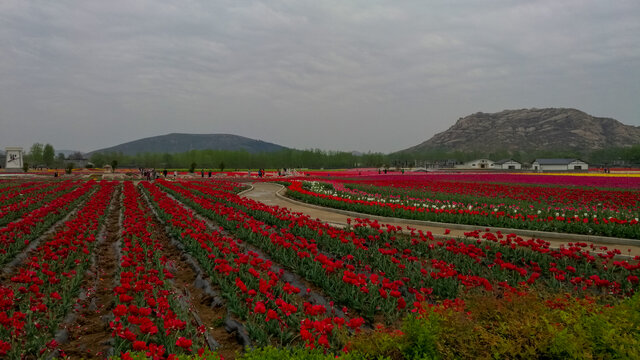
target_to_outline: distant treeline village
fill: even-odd
[[[286,149],[272,152],[251,153],[246,151],[196,150],[179,153],[141,153],[134,155],[126,155],[119,152],[84,154],[77,152],[66,156],[62,153],[56,153],[52,146],[36,143],[23,153],[20,166],[9,166],[9,160],[16,162],[17,147],[7,147],[4,154],[0,155],[0,166],[12,168],[38,169],[47,168],[101,168],[107,165],[120,168],[193,169],[231,170],[235,169],[268,168],[294,168],[327,169],[368,167],[392,169],[426,169],[513,170],[553,171],[576,171],[587,170],[591,167],[598,168],[623,167],[640,168],[640,145],[626,148],[613,148],[584,153],[572,151],[542,151],[523,153],[498,152],[490,154],[475,152],[448,152],[432,151],[420,153],[394,153],[390,154],[345,152],[335,151]]]
[[[640,168],[640,127],[625,125],[614,119],[594,117],[576,109],[564,108],[531,109],[507,110],[496,113],[476,113],[460,119],[447,130],[418,145],[391,154],[317,150],[298,150],[267,142],[230,134],[196,134],[174,133],[140,139],[89,153],[57,153],[50,144],[35,143],[24,154],[23,168],[100,167],[107,165],[126,168],[209,169],[293,168],[330,169],[367,167],[382,168],[509,170],[562,170],[581,171],[591,167],[600,168],[621,167]],[[17,167],[16,148],[7,148],[6,154],[12,159],[11,166]],[[0,159],[0,166],[7,163],[7,159]]]

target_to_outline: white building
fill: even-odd
[[[494,161],[487,159],[479,159],[471,161],[458,165],[456,165],[455,168],[460,169],[492,169],[494,165]]]
[[[585,162],[578,159],[536,159],[532,164],[532,170],[539,171],[563,171],[588,170],[588,164]]]
[[[505,159],[494,162],[493,167],[494,169],[509,170],[519,170],[522,168],[522,164],[519,162],[512,159]]]

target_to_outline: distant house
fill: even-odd
[[[493,167],[494,169],[509,170],[518,170],[522,169],[522,164],[519,162],[512,159],[505,159],[494,162]]]
[[[585,162],[581,160],[577,159],[536,159],[532,164],[532,170],[539,171],[567,171],[584,170],[588,170],[589,165]]]
[[[494,165],[494,161],[487,159],[479,159],[471,161],[458,165],[454,166],[458,169],[492,169]]]
[[[454,159],[449,159],[445,160],[414,160],[414,168],[423,170],[428,169],[453,168],[457,165],[457,161]]]

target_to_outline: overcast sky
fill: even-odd
[[[232,0],[174,1],[110,0],[54,1],[2,0],[0,4],[0,146],[30,146],[33,142],[51,143],[55,148],[88,151],[146,137],[176,132],[195,133],[230,133],[302,149],[349,150],[391,152],[413,146],[450,127],[459,118],[473,113],[536,107],[574,107],[595,116],[611,117],[627,124],[640,126],[640,1],[566,0],[531,1],[485,0],[470,1],[280,0],[266,1]]]

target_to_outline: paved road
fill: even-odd
[[[367,215],[357,216],[338,213],[333,209],[314,206],[305,204],[281,197],[276,194],[279,190],[282,195],[284,191],[281,185],[270,183],[253,183],[253,189],[241,195],[264,203],[268,205],[285,207],[294,212],[298,212],[303,213],[311,217],[333,225],[342,226],[346,225],[348,218],[360,217],[361,218],[368,217]],[[434,226],[420,225],[398,219],[387,218],[389,221],[379,220],[380,223],[388,224],[405,228],[408,226],[424,231],[431,231],[435,238],[440,238],[463,237],[465,232],[472,231],[469,229],[460,229],[448,228],[445,226]],[[621,245],[606,243],[606,244],[595,241],[586,241],[580,240],[580,242],[595,243],[606,247],[610,249],[620,249],[623,254],[630,254],[631,256],[640,255],[640,246],[636,245]],[[564,243],[578,241],[574,239],[564,240],[552,238],[547,238],[543,235],[534,237],[550,242],[553,247],[559,247]],[[515,233],[526,239],[531,238],[533,236],[521,235],[523,230],[512,229],[509,231],[501,231],[504,233]],[[478,226],[477,229],[482,230],[487,228]],[[447,229],[449,230],[449,234],[445,235]]]

